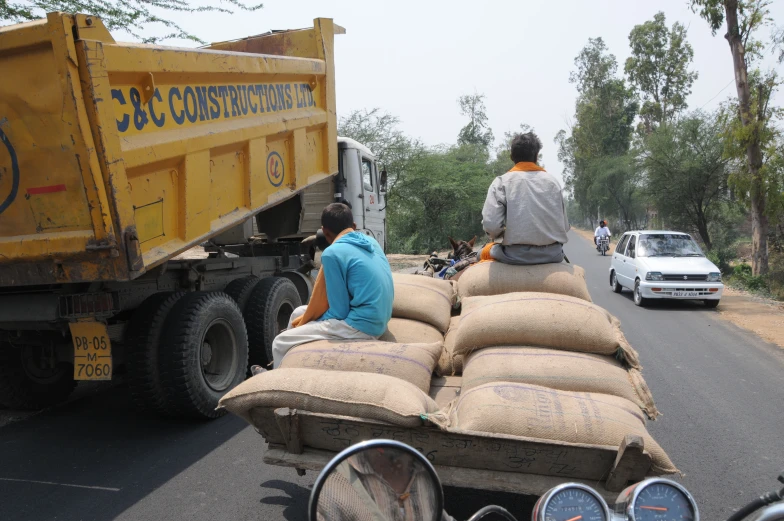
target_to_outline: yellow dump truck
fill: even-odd
[[[361,229],[385,245],[385,180],[371,152],[361,144],[337,137],[333,36],[345,32],[329,19],[315,19],[313,29],[278,31],[195,50],[116,42],[97,16],[51,13],[43,20],[0,28],[0,249],[0,406],[37,409],[66,399],[78,380],[109,380],[124,372],[135,401],[140,407],[170,414],[213,418],[219,397],[245,378],[248,363],[266,364],[273,339],[295,307],[309,299],[313,249],[302,241],[318,229],[322,207],[336,200],[350,202]],[[201,245],[208,254],[199,259],[180,254]]]

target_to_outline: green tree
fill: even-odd
[[[617,156],[604,156],[593,159],[587,164],[586,169],[594,180],[590,190],[590,197],[602,211],[602,215],[615,215],[619,217],[624,226],[628,230],[639,228],[639,218],[645,211],[642,195],[642,177],[640,171],[636,166],[632,154],[626,154]]]
[[[647,173],[647,189],[662,217],[673,226],[680,229],[696,230],[708,250],[713,249],[713,238],[711,234],[711,224],[719,221],[729,200],[728,179],[729,174],[728,161],[724,153],[723,134],[723,123],[717,115],[694,112],[668,126],[661,126],[646,139],[640,155],[640,167]]]
[[[666,124],[687,107],[686,99],[691,92],[691,86],[698,76],[697,72],[689,70],[693,57],[693,49],[686,39],[686,28],[676,21],[668,30],[664,13],[659,12],[650,20],[633,28],[629,36],[631,55],[625,63],[625,69],[630,81],[641,93],[643,102],[640,113],[645,131],[649,134],[656,125]]]
[[[469,118],[469,123],[460,130],[458,137],[458,144],[463,145],[482,145],[486,149],[492,145],[494,138],[492,130],[488,126],[488,119],[486,113],[486,108],[484,103],[485,95],[476,93],[471,95],[463,95],[458,100],[461,114]]]
[[[418,140],[407,137],[399,127],[400,122],[398,118],[377,108],[370,110],[356,110],[341,118],[338,123],[338,134],[355,140],[367,146],[375,155],[379,163],[388,173],[388,185],[387,200],[394,200],[397,196],[395,188],[396,184],[407,175],[413,161],[417,160],[424,152],[424,147]]]
[[[760,73],[756,79],[749,74],[749,70],[761,56],[765,46],[756,36],[761,29],[772,25],[769,8],[771,0],[691,0],[692,9],[707,20],[714,34],[726,24],[727,31],[725,37],[728,42],[733,63],[737,95],[737,117],[728,136],[730,149],[745,156],[745,171],[743,175],[747,182],[752,221],[752,268],[754,276],[767,274],[769,268],[767,240],[769,229],[768,213],[766,209],[768,200],[767,180],[765,176],[763,149],[766,129],[769,125],[770,112],[765,109],[765,104],[776,85],[774,72],[763,78]]]
[[[612,184],[618,179],[618,173],[627,169],[618,166],[629,162],[623,159],[608,162],[606,158],[621,158],[627,154],[631,143],[638,106],[634,93],[622,78],[617,77],[617,62],[615,56],[609,53],[602,38],[592,38],[575,59],[576,70],[570,75],[570,81],[576,85],[578,94],[572,126],[568,131],[561,131],[556,137],[559,158],[564,164],[564,178],[583,214],[596,215],[601,207],[606,213],[608,201],[613,201],[614,209],[631,212],[634,207],[633,200],[636,196],[636,183],[632,179],[621,189]],[[613,175],[602,170],[602,166],[612,165]],[[625,220],[634,221],[629,212]],[[606,197],[611,193],[616,195],[610,199]],[[625,199],[619,203],[618,198]]]
[[[203,44],[203,40],[185,30],[176,23],[164,16],[166,12],[194,13],[199,12],[215,12],[233,14],[232,8],[247,11],[254,11],[262,8],[262,4],[249,5],[240,0],[220,0],[224,5],[193,6],[186,0],[140,0],[136,1],[120,0],[34,0],[12,1],[0,0],[0,22],[8,22],[15,23],[42,18],[49,12],[84,13],[100,17],[109,30],[125,30],[133,37],[145,43],[155,43],[169,39],[184,39]],[[141,36],[142,32],[147,30],[152,26],[162,27],[168,33],[158,36]]]
[[[388,172],[387,213],[389,251],[393,253],[427,253],[448,247],[448,236],[467,239],[482,234],[481,211],[487,191],[493,177],[487,161],[487,146],[483,143],[469,143],[454,146],[426,147],[400,130],[398,118],[379,109],[354,111],[339,120],[338,135],[352,138],[368,146]]]
[[[483,236],[481,211],[488,188],[493,178],[487,164],[483,145],[459,145],[430,148],[412,163],[410,172],[397,184],[398,197],[394,205],[390,202],[391,212],[388,218],[391,250],[400,253],[428,253],[434,250],[441,250],[448,246],[448,236],[467,240],[476,235]]]
[[[605,85],[609,79],[615,77],[617,70],[617,61],[615,56],[609,53],[606,45],[602,37],[588,39],[588,43],[580,52],[574,61],[577,70],[570,73],[569,81],[574,84],[580,93],[587,92],[598,89]]]

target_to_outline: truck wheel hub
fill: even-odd
[[[209,343],[205,342],[202,344],[201,357],[202,365],[205,366],[209,365],[212,359],[212,349]]]

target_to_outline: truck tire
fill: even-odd
[[[292,312],[301,305],[300,295],[294,284],[285,277],[269,277],[262,280],[254,289],[248,301],[246,311],[246,319],[250,351],[249,361],[250,365],[259,365],[266,368],[273,359],[272,352],[272,344],[274,339],[280,331],[285,330]]]
[[[232,298],[238,305],[241,311],[244,313],[248,299],[255,286],[262,280],[255,276],[249,276],[238,279],[236,279],[229,283],[223,291]]]
[[[184,292],[162,292],[149,297],[137,308],[127,327],[125,341],[127,349],[127,377],[132,400],[137,409],[162,414],[166,411],[165,402],[166,398],[165,391],[160,378],[159,348],[166,318],[173,307],[185,294]]]
[[[245,379],[248,360],[248,344],[246,327],[239,307],[229,296],[221,292],[193,292],[185,295],[174,305],[164,324],[163,340],[160,346],[161,383],[167,393],[167,413],[174,415],[205,419],[221,417],[226,411],[215,411],[221,397]]]
[[[73,365],[61,361],[54,370],[37,367],[35,362],[37,358],[32,350],[41,349],[36,346],[26,346],[16,347],[6,343],[0,343],[0,404],[10,409],[29,410],[37,410],[65,402],[77,384],[73,378]]]

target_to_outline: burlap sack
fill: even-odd
[[[667,455],[646,430],[644,417],[636,405],[622,398],[601,394],[561,391],[533,385],[512,383],[494,383],[480,386],[464,392],[452,404],[449,430],[458,432],[473,431],[594,445],[619,446],[627,434],[640,435],[644,440],[645,450],[652,456],[654,474],[666,474],[678,472]]]
[[[277,369],[252,377],[233,389],[220,400],[219,406],[241,417],[253,425],[250,410],[260,407],[285,407],[320,413],[348,416],[381,421],[401,426],[414,427],[423,425],[423,418],[442,426],[445,422],[444,414],[438,412],[439,407],[430,397],[414,385],[392,376],[364,373],[299,369]]]
[[[324,370],[381,374],[399,378],[415,385],[425,392],[429,392],[432,374],[442,350],[443,341],[428,344],[418,343],[407,344],[376,341],[323,340],[300,345],[290,350],[284,357],[281,363],[280,368],[303,368]]]
[[[655,419],[658,413],[649,389],[640,372],[635,369],[626,369],[613,357],[591,354],[567,352],[544,348],[511,346],[488,348],[477,351],[467,357],[460,388],[464,391],[489,383],[503,382],[532,384],[564,391],[585,392],[607,394],[624,398],[638,405],[649,418]]]
[[[509,345],[522,345],[553,348],[573,351],[616,356],[625,361],[633,368],[640,368],[637,353],[626,341],[620,329],[620,322],[599,306],[574,297],[544,293],[526,292],[483,297],[469,297],[462,300],[461,320],[456,333],[454,354],[465,354],[482,348]]]
[[[510,265],[498,262],[485,262],[472,265],[461,276],[458,283],[458,293],[461,298],[476,296],[488,296],[514,292],[536,292],[566,295],[592,302],[585,280],[585,272],[583,268],[569,264],[547,264],[527,266],[520,266]]]
[[[415,275],[393,274],[395,292],[392,316],[398,318],[405,318],[427,323],[432,325],[444,333],[448,330],[452,307],[455,301],[456,295],[454,283],[448,281]]]
[[[443,377],[448,376],[458,376],[462,374],[463,368],[463,355],[455,355],[454,352],[455,342],[454,342],[460,317],[456,316],[451,319],[449,329],[446,334],[443,348],[435,370],[436,374]]]
[[[378,340],[386,342],[409,343],[432,343],[439,342],[443,343],[444,339],[444,335],[436,328],[426,323],[408,319],[392,318],[388,323],[386,332]]]

